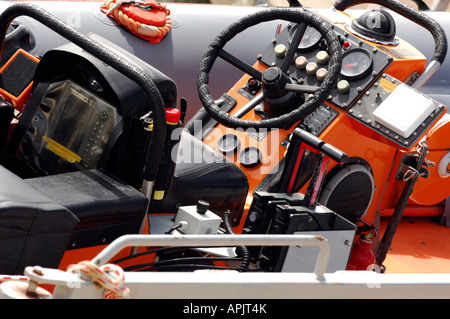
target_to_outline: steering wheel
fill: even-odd
[[[342,65],[342,56],[340,43],[331,25],[315,14],[305,9],[289,8],[275,8],[256,12],[243,18],[232,24],[218,35],[209,46],[200,63],[198,71],[197,85],[200,99],[207,112],[218,122],[228,127],[235,128],[286,128],[303,119],[321,105],[335,87]],[[262,86],[261,92],[248,102],[239,112],[241,116],[263,101],[270,100],[275,100],[290,92],[296,94],[311,93],[303,104],[289,112],[278,116],[258,121],[243,120],[226,112],[222,111],[211,96],[209,88],[209,73],[218,56],[261,82]],[[223,49],[226,43],[239,33],[254,25],[277,19],[298,23],[297,29],[280,67],[274,66],[261,72]],[[320,33],[327,43],[330,55],[328,73],[320,86],[307,86],[294,83],[288,76],[288,71],[299,44],[308,25],[315,28]]]

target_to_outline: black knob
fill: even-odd
[[[197,204],[197,212],[200,214],[205,214],[207,211],[209,207],[209,203],[203,200],[199,200]]]

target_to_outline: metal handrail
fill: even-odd
[[[330,255],[330,249],[328,241],[325,237],[316,235],[224,235],[218,234],[216,235],[125,235],[115,240],[96,256],[92,261],[100,266],[106,263],[119,252],[123,249],[128,247],[159,246],[173,246],[187,247],[189,246],[212,247],[241,246],[239,245],[252,246],[319,246],[319,253],[315,267],[314,272],[318,277],[322,277],[326,271]]]

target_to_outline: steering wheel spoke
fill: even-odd
[[[306,23],[303,22],[298,25],[294,35],[291,43],[289,46],[288,50],[280,67],[281,70],[285,73],[287,72],[290,66],[298,47],[302,39],[304,34],[307,27]]]
[[[267,90],[262,90],[262,92],[257,95],[252,99],[245,105],[234,114],[233,116],[237,118],[240,118],[246,114],[251,110],[261,103],[264,99],[268,97],[269,93]]]
[[[221,49],[218,54],[221,58],[234,66],[244,72],[250,75],[260,81],[262,77],[262,73],[254,68],[250,65],[245,62],[234,55],[223,49]]]
[[[320,87],[316,86],[303,85],[297,84],[287,83],[285,86],[285,90],[287,91],[301,93],[314,93],[320,89]]]

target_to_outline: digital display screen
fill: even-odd
[[[116,108],[75,83],[69,80],[52,84],[43,98],[34,116],[30,127],[27,133],[27,139],[32,149],[26,152],[29,161],[48,174],[55,174],[69,171],[95,168],[102,154],[108,140],[119,119]]]

